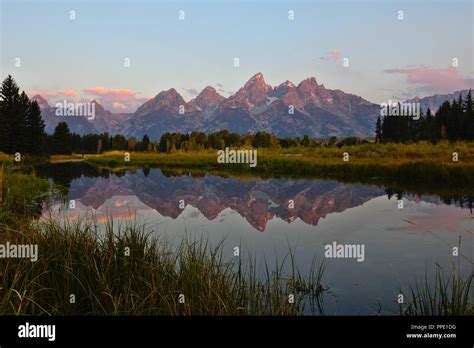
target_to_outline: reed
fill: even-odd
[[[474,270],[466,276],[461,276],[459,270],[454,269],[447,276],[441,267],[437,265],[434,281],[430,281],[427,273],[422,281],[417,281],[414,286],[410,286],[405,296],[408,300],[406,305],[400,306],[400,315],[424,315],[428,316],[465,315],[474,315],[473,288]]]
[[[39,260],[33,263],[28,259],[0,259],[0,313],[4,315],[298,315],[321,308],[323,292],[327,289],[321,284],[325,265],[314,265],[309,277],[303,277],[294,266],[288,275],[282,272],[285,261],[277,262],[274,269],[265,263],[264,267],[258,267],[255,258],[224,256],[222,243],[212,247],[207,240],[186,238],[176,247],[154,236],[154,231],[136,223],[120,226],[111,221],[101,228],[89,218],[85,217],[77,221],[42,220],[20,230],[9,230],[2,234],[2,240],[12,243],[38,245]],[[295,302],[289,303],[289,294],[294,294]],[[180,294],[184,294],[184,303],[180,302]],[[76,303],[69,303],[73,294]]]

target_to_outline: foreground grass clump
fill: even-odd
[[[455,315],[474,315],[473,290],[474,285],[473,281],[474,277],[474,271],[464,278],[458,272],[454,271],[446,278],[440,266],[437,265],[436,275],[432,285],[427,276],[425,276],[424,280],[411,287],[405,297],[408,298],[408,305],[400,307],[400,315],[423,315],[432,316]]]
[[[164,241],[153,238],[150,231],[133,223],[125,227],[115,226],[110,221],[103,230],[99,230],[96,224],[84,221],[59,223],[49,220],[36,223],[27,230],[18,231],[6,230],[0,236],[3,241],[20,244],[38,244],[39,260],[33,263],[28,259],[0,259],[0,314],[29,315],[232,315],[295,315],[302,314],[306,306],[321,309],[321,296],[325,289],[321,284],[324,266],[314,267],[309,277],[305,279],[295,268],[287,276],[282,273],[284,261],[271,270],[267,265],[260,269],[251,258],[247,262],[235,257],[226,257],[222,250],[222,243],[215,247],[210,247],[206,241],[185,239],[176,249]],[[295,303],[289,304],[289,294],[295,294]],[[180,303],[180,294],[184,294],[184,303]],[[70,303],[72,293],[76,303]]]
[[[21,219],[30,217],[35,214],[41,211],[41,203],[44,197],[48,194],[50,187],[49,183],[45,180],[29,174],[25,174],[14,170],[11,166],[6,166],[0,165],[0,224],[14,224],[19,223]]]
[[[6,162],[11,160],[10,156],[2,152],[0,152],[0,162]]]

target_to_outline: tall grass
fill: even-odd
[[[7,224],[12,225],[16,224],[22,218],[41,211],[41,204],[45,196],[48,194],[50,186],[48,182],[33,175],[26,174],[16,171],[10,166],[0,164],[0,232],[3,225]]]
[[[474,277],[474,271],[465,277],[462,277],[458,271],[454,270],[447,277],[441,268],[438,264],[437,267],[434,281],[429,281],[427,273],[422,281],[417,281],[415,285],[410,287],[407,295],[408,301],[406,306],[400,306],[400,315],[425,315],[432,316],[455,315],[474,315],[473,290],[474,285],[473,281]]]
[[[76,222],[44,220],[20,231],[9,231],[2,235],[2,239],[19,244],[37,244],[39,251],[39,260],[33,263],[28,259],[10,259],[0,260],[0,313],[18,315],[248,315],[298,315],[308,311],[322,309],[322,295],[325,289],[321,284],[324,271],[324,265],[314,265],[309,277],[303,277],[294,266],[288,275],[282,272],[285,261],[277,262],[274,269],[267,264],[260,268],[252,257],[246,260],[223,254],[222,243],[212,248],[204,239],[193,240],[186,237],[176,249],[165,241],[153,237],[152,231],[135,223],[124,226],[116,226],[110,221],[102,230],[88,218]],[[289,294],[295,294],[295,303],[289,303]],[[184,303],[180,302],[180,294],[184,294]],[[75,303],[71,303],[72,294],[75,298]]]

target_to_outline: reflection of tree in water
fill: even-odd
[[[181,169],[176,169],[162,168],[164,169],[160,169],[161,173],[166,177],[170,178],[173,177],[190,176],[194,178],[202,178],[206,176],[207,172],[203,171],[197,170],[190,171]]]
[[[435,194],[433,192],[417,191],[406,191],[398,189],[392,188],[386,188],[385,191],[390,200],[394,195],[397,200],[401,200],[405,196],[409,196],[411,197],[416,196],[420,197],[423,195],[435,195],[440,198],[441,201],[447,205],[454,205],[464,209],[465,208],[469,209],[472,214],[473,210],[474,197],[469,195],[452,193],[439,191]]]
[[[40,177],[52,180],[54,184],[58,186],[58,188],[62,194],[67,195],[69,192],[70,186],[72,181],[83,177],[95,178],[94,177],[110,178],[110,171],[106,170],[100,169],[85,162],[68,162],[70,163],[44,164],[35,167],[36,174]]]
[[[449,205],[454,204],[461,207],[462,208],[466,208],[470,210],[470,211],[472,215],[473,209],[473,200],[474,200],[472,196],[456,196],[458,197],[453,196],[449,197],[443,196],[441,196],[441,198],[445,204]]]

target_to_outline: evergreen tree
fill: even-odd
[[[19,152],[22,153],[39,155],[44,151],[46,138],[44,130],[45,125],[41,116],[41,111],[36,101],[31,102],[25,92],[19,93],[19,88],[10,74],[3,82],[0,88],[0,150],[9,153]]]
[[[465,110],[468,115],[473,116],[474,112],[473,102],[472,97],[471,88],[466,96],[465,106]]]
[[[18,98],[18,102],[15,108],[15,112],[11,121],[10,132],[10,141],[12,152],[26,153],[29,147],[30,139],[28,139],[27,128],[27,121],[29,117],[29,113],[30,105],[29,99],[25,92],[23,91]]]
[[[443,135],[447,137],[448,135],[448,128],[451,122],[450,118],[453,114],[452,109],[452,105],[446,100],[441,106],[436,113],[435,118],[433,129],[434,130],[433,135],[435,142],[439,141],[441,137],[441,129],[444,127]]]
[[[141,144],[141,150],[144,151],[148,151],[149,146],[150,142],[150,140],[147,134],[146,133],[143,137]]]
[[[474,109],[472,97],[471,88],[466,96],[465,105],[465,124],[464,129],[466,133],[465,139],[468,140],[474,140]]]
[[[126,150],[127,148],[127,141],[125,137],[123,135],[117,134],[112,139],[112,149],[115,150]]]
[[[53,134],[54,152],[57,154],[72,154],[72,136],[69,129],[68,125],[64,122],[60,122],[56,127]]]
[[[426,116],[421,123],[420,130],[420,140],[427,140],[433,142],[435,142],[434,131],[434,118],[431,112],[430,108],[428,108],[426,114]]]
[[[171,135],[168,131],[161,136],[159,146],[159,151],[162,152],[167,152],[168,150],[168,144],[170,143]]]
[[[27,121],[27,140],[28,147],[27,152],[38,155],[44,152],[46,135],[45,130],[45,124],[41,116],[41,111],[39,106],[36,101],[32,101],[29,105],[29,109]]]
[[[0,152],[13,153],[12,134],[13,121],[17,112],[19,97],[19,88],[11,75],[9,75],[2,83],[0,90]]]

